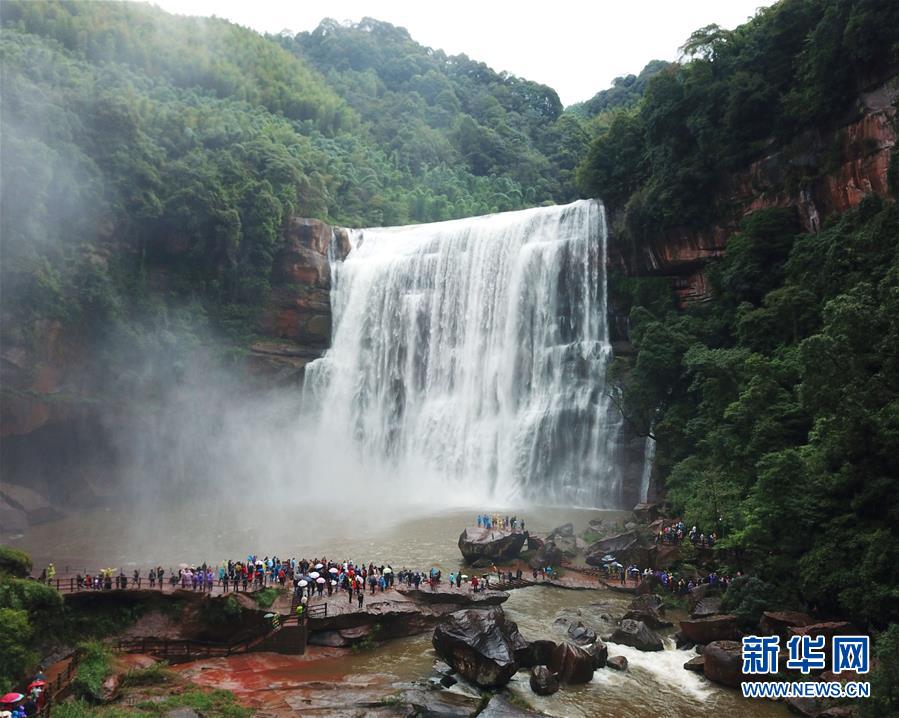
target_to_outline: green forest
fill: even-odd
[[[222,20],[174,17],[145,4],[6,0],[0,5],[2,81],[2,339],[24,342],[35,319],[57,319],[91,337],[124,336],[132,354],[109,355],[107,362],[128,364],[165,332],[213,330],[238,345],[270,291],[271,271],[286,217],[297,214],[351,227],[433,221],[600,196],[609,211],[614,241],[629,255],[674,229],[704,229],[727,217],[733,208],[714,196],[724,178],[811,128],[835,128],[856,116],[858,94],[895,75],[899,64],[899,4],[874,0],[782,0],[732,31],[708,25],[686,39],[681,63],[653,62],[590,99],[565,109],[553,89],[417,43],[406,30],[370,18],[351,26],[326,19],[312,32],[266,37]],[[795,209],[775,208],[749,214],[728,242],[726,256],[708,267],[712,298],[684,309],[676,308],[668,279],[613,276],[610,291],[626,313],[633,356],[616,360],[611,371],[627,421],[657,440],[656,477],[685,521],[718,531],[733,565],[756,576],[744,600],[813,608],[877,631],[899,621],[899,216],[899,158],[893,150],[890,199],[871,197],[843,216],[830,217],[818,234],[803,233]],[[796,188],[833,168],[825,162],[793,168],[788,181]],[[172,277],[161,292],[155,278],[160,266]]]

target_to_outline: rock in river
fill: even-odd
[[[507,620],[501,607],[486,609],[466,609],[449,614],[435,627],[432,642],[437,654],[457,672],[469,681],[481,687],[491,688],[505,686],[517,670],[518,666],[515,657],[516,646],[512,635],[518,633],[515,624]]]
[[[712,681],[729,687],[738,688],[742,679],[742,644],[735,641],[714,641],[705,647],[702,654],[704,661],[703,667],[705,676]]]
[[[562,643],[557,646],[552,655],[549,666],[558,676],[560,682],[566,684],[574,684],[587,683],[592,679],[594,671],[594,657],[583,649],[570,643]]]
[[[680,631],[685,638],[698,644],[706,644],[716,641],[737,640],[740,636],[736,618],[731,615],[722,614],[704,618],[685,620],[680,621]]]
[[[533,692],[542,696],[552,695],[559,690],[560,684],[557,676],[546,666],[540,665],[533,668],[530,675],[530,686]]]
[[[493,529],[468,527],[459,536],[458,546],[466,562],[472,563],[481,559],[506,560],[514,558],[518,556],[527,538],[525,534],[520,532],[509,532]]]
[[[662,639],[642,622],[630,619],[623,619],[618,627],[608,640],[612,642],[633,647],[643,651],[663,651]]]
[[[618,671],[626,671],[628,667],[628,662],[625,656],[613,656],[608,658],[607,662],[607,666],[612,669]]]

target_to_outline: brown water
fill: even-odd
[[[396,568],[441,568],[446,574],[462,565],[456,542],[463,527],[474,523],[474,511],[429,512],[417,507],[356,506],[350,501],[342,505],[315,508],[296,506],[223,507],[211,504],[196,506],[169,506],[135,512],[124,509],[104,509],[34,528],[10,543],[31,553],[38,568],[51,559],[62,572],[67,565],[74,571],[110,566],[129,568],[240,558],[250,552],[263,555],[321,557],[390,563]],[[734,691],[719,687],[681,667],[694,653],[676,650],[669,635],[664,652],[648,653],[609,643],[610,655],[625,655],[630,665],[626,673],[600,669],[588,685],[566,687],[552,697],[538,697],[529,690],[527,672],[516,675],[509,688],[536,708],[554,716],[578,717],[741,716],[752,718],[790,715],[782,705],[760,700],[744,700]],[[561,638],[552,622],[560,611],[580,609],[587,619],[602,612],[618,616],[625,612],[629,597],[607,590],[583,591],[535,587],[513,591],[505,607],[526,638]],[[393,641],[369,653],[347,656],[340,660],[346,674],[389,673],[402,682],[429,676],[435,659],[429,634]],[[565,508],[532,508],[515,511],[532,531],[545,532],[569,520],[581,531],[592,517],[621,521],[626,514]]]

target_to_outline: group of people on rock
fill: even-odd
[[[716,533],[713,531],[707,534],[698,529],[695,525],[687,532],[686,527],[682,520],[677,523],[661,528],[655,538],[656,544],[671,545],[678,545],[683,543],[686,537],[695,547],[713,547],[718,538]]]
[[[524,530],[525,523],[523,519],[519,520],[518,516],[502,516],[496,513],[491,514],[478,514],[476,518],[478,527],[490,529],[495,528],[503,530]]]
[[[708,584],[713,587],[718,586],[725,590],[732,580],[731,576],[718,574],[715,570],[702,577],[678,577],[669,570],[654,570],[647,568],[641,570],[635,563],[625,567],[619,564],[617,566],[609,565],[605,567],[608,576],[619,579],[622,585],[629,580],[639,584],[654,578],[664,589],[677,595],[686,595],[699,584]],[[743,574],[737,572],[737,577]]]

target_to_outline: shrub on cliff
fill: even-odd
[[[8,575],[19,578],[25,578],[31,575],[33,565],[30,557],[24,552],[5,546],[0,546],[0,578],[4,575]]]

